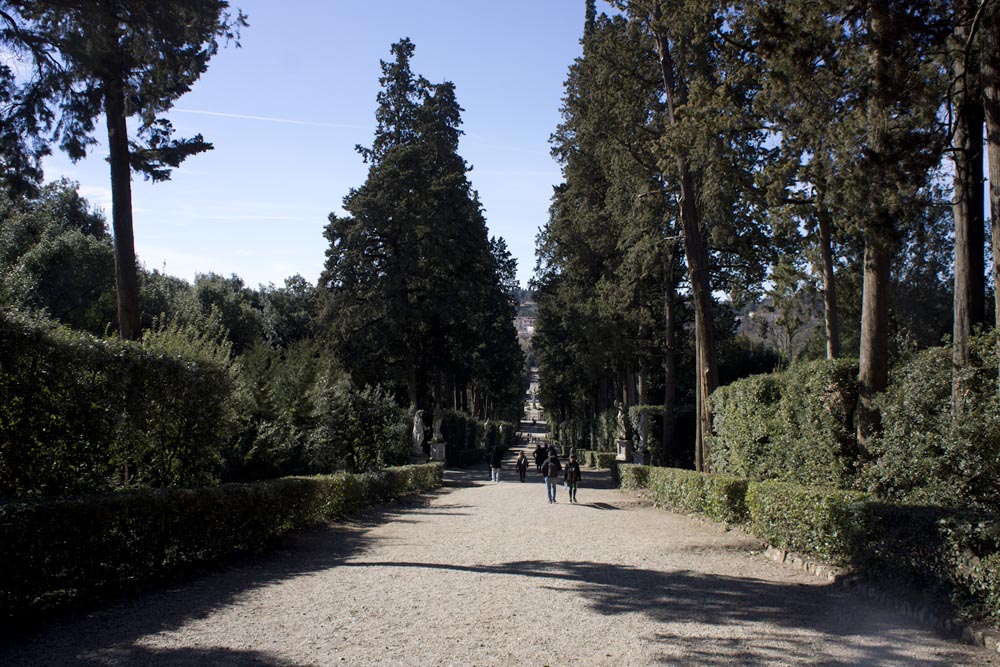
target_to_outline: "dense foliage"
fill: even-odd
[[[216,478],[218,463],[228,438],[233,420],[230,398],[233,380],[228,361],[228,348],[214,339],[176,327],[150,332],[142,344],[102,339],[11,312],[0,310],[0,497],[48,496],[107,491],[122,485],[178,486],[204,484]]]
[[[512,323],[517,268],[502,238],[488,238],[483,213],[456,150],[461,112],[449,82],[433,86],[408,72],[412,44],[397,44],[398,68],[388,65],[374,147],[361,152],[372,164],[372,182],[350,194],[351,234],[374,238],[391,232],[379,226],[380,206],[400,204],[390,214],[404,223],[389,241],[405,245],[385,287],[351,281],[370,267],[350,266],[352,241],[336,242],[322,289],[296,274],[279,286],[249,287],[237,275],[198,274],[192,283],[137,266],[138,323],[125,338],[144,330],[141,339],[130,343],[101,337],[121,324],[121,276],[115,278],[116,250],[103,215],[93,210],[69,181],[41,186],[27,171],[0,192],[0,380],[0,498],[22,498],[256,480],[292,475],[371,471],[407,462],[412,455],[410,407],[433,407],[450,414],[446,436],[474,462],[485,443],[509,445],[520,410],[524,360]],[[0,70],[0,80],[16,102],[27,105],[33,93],[47,114],[32,131],[44,153],[45,131],[60,123],[59,136],[81,157],[91,142],[93,99],[79,109],[60,108],[70,90],[104,93],[115,77],[94,82],[77,52],[99,18],[118,28],[136,21],[138,34],[165,37],[120,66],[163,77],[164,96],[141,100],[156,89],[152,82],[130,81],[136,105],[150,112],[138,134],[159,148],[133,143],[132,166],[161,180],[198,142],[175,141],[154,116],[202,72],[219,42],[243,25],[243,16],[226,14],[227,3],[209,0],[186,8],[158,27],[147,21],[174,6],[139,3],[112,17],[113,4],[103,2],[85,22],[73,23],[73,6],[0,2],[0,41],[27,59],[59,53],[75,68],[57,88],[42,88],[45,78],[19,83]],[[173,37],[208,39],[184,73],[169,78],[183,57],[163,34],[179,16],[189,23]],[[27,152],[15,160],[9,151],[32,148],[9,144],[0,148],[3,169],[26,168],[33,158]],[[28,107],[3,107],[6,121],[27,122]],[[379,309],[392,302],[401,307],[394,321],[382,320]],[[129,41],[116,32],[101,48],[114,50]],[[413,193],[412,200],[384,199],[402,187]],[[368,306],[342,300],[348,288]],[[157,64],[141,59],[166,48]],[[410,181],[395,168],[408,165]],[[352,329],[369,323],[365,336]]]
[[[548,416],[596,449],[602,439],[600,417],[613,405],[662,405],[660,445],[665,460],[711,467],[712,404],[708,396],[718,384],[802,360],[856,358],[857,411],[843,419],[860,454],[879,447],[891,363],[954,332],[952,404],[965,390],[966,367],[976,364],[968,338],[987,319],[982,200],[983,141],[993,170],[1000,165],[1000,129],[990,111],[998,76],[986,44],[997,35],[985,3],[815,2],[664,2],[660,0],[617,0],[607,15],[588,1],[580,56],[568,69],[560,123],[551,143],[564,175],[537,243],[538,322],[534,344]],[[991,205],[996,223],[1000,189],[993,187]],[[626,440],[638,447],[639,435],[629,427]],[[837,480],[842,472],[804,473]],[[807,452],[787,453],[790,467]]]
[[[335,355],[358,383],[382,384],[405,396],[412,409],[446,408],[463,409],[483,419],[519,419],[523,358],[513,323],[516,262],[511,258],[502,239],[489,239],[479,199],[467,177],[469,167],[458,153],[461,113],[452,83],[432,84],[410,70],[415,46],[407,39],[392,45],[393,61],[383,63],[373,146],[358,149],[369,166],[367,180],[343,199],[347,216],[331,215],[324,233],[330,244],[320,284],[324,305],[323,329]]]
[[[720,388],[712,395],[713,427],[710,462],[713,471],[756,479],[779,479],[805,484],[848,485],[859,461],[854,441],[854,418],[857,401],[857,364],[846,360],[820,361],[798,364],[783,372],[748,377]]]

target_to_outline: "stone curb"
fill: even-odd
[[[975,627],[953,618],[943,618],[933,610],[923,605],[903,600],[852,574],[845,568],[809,560],[799,554],[768,545],[762,554],[770,560],[813,575],[831,582],[853,590],[872,600],[894,609],[912,619],[957,638],[966,643],[985,647],[989,650],[1000,653],[1000,632],[990,628]]]

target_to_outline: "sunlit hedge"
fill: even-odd
[[[857,362],[844,360],[824,361],[794,365],[785,372],[752,376],[719,388],[710,398],[713,415],[712,433],[709,439],[709,463],[713,471],[759,480],[774,479],[799,483],[839,486],[853,473],[857,455],[854,437],[854,417],[857,401]]]
[[[434,489],[442,484],[443,468],[439,463],[387,469],[373,473],[286,478],[243,484],[230,484],[194,489],[154,489],[102,496],[31,502],[0,502],[0,618],[6,623],[22,621],[52,609],[104,594],[132,589],[144,583],[159,580],[197,564],[215,561],[235,554],[261,551],[284,533],[353,514],[364,507],[407,494]]]

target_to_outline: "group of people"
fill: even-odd
[[[581,478],[581,470],[575,456],[571,454],[564,466],[560,461],[556,448],[547,444],[537,443],[533,455],[537,472],[542,475],[545,482],[549,503],[555,503],[558,484],[561,478],[568,491],[571,504],[577,502],[577,488]],[[496,447],[490,455],[491,480],[499,483],[502,451]],[[527,471],[529,463],[524,451],[520,451],[515,466],[521,482],[525,481]]]

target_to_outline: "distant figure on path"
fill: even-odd
[[[547,449],[539,442],[537,442],[533,453],[533,457],[536,465],[536,472],[541,473],[542,466],[547,458]]]
[[[564,480],[567,487],[571,503],[576,503],[577,486],[582,476],[579,464],[576,459],[575,455],[571,454],[565,467],[564,474]]]
[[[556,492],[558,481],[558,477],[562,467],[558,459],[555,449],[553,447],[549,452],[549,458],[543,463],[541,472],[545,481],[548,498],[549,503],[556,503]]]
[[[528,460],[524,452],[520,450],[515,466],[520,478],[520,482],[524,483],[528,464]]]
[[[491,450],[489,459],[491,471],[491,480],[494,482],[500,482],[500,472],[503,453],[502,449],[495,445]]]

